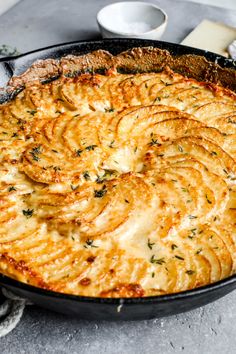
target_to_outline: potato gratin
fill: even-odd
[[[172,293],[194,288],[223,279],[235,272],[236,252],[235,240],[236,232],[235,217],[236,209],[236,96],[233,92],[218,85],[204,83],[184,77],[168,69],[160,73],[122,74],[110,69],[106,74],[83,74],[74,78],[62,77],[49,83],[31,83],[11,101],[0,106],[0,209],[0,270],[4,274],[35,286],[70,294],[101,297],[139,297]]]

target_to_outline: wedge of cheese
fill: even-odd
[[[236,28],[228,26],[222,23],[218,23],[207,20],[203,20],[182,42],[181,44],[194,47],[205,50],[211,51],[224,56],[228,57],[227,46],[236,39]]]

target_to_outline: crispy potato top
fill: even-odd
[[[0,270],[4,274],[35,286],[71,294],[102,297],[137,297],[172,293],[194,288],[225,278],[235,272],[236,252],[235,240],[236,192],[236,94],[222,87],[189,79],[167,69],[159,73],[135,74],[120,74],[110,69],[106,75],[94,74],[83,74],[74,78],[62,77],[47,84],[31,83],[11,101],[0,106]]]

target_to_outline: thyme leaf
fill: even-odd
[[[82,152],[84,151],[80,149],[78,149],[77,151],[76,149],[76,154],[79,158],[80,157]]]
[[[35,110],[30,110],[26,111],[31,115],[34,116],[37,112],[37,110],[33,109]]]
[[[106,185],[103,185],[102,189],[98,190],[94,190],[94,197],[97,198],[102,198],[107,192]]]
[[[16,191],[16,188],[13,186],[11,186],[8,188],[8,192],[15,191]]]
[[[38,147],[32,148],[32,150],[30,152],[31,155],[33,160],[35,161],[39,161],[40,159],[38,155],[41,153],[40,147],[41,148],[39,145]]]
[[[151,243],[149,238],[148,241],[148,246],[151,251],[154,245],[155,245],[155,243]]]
[[[147,145],[152,146],[156,146],[154,145],[159,146],[162,145],[157,141],[159,140],[155,139],[152,138],[150,143]]]
[[[94,245],[94,240],[88,238],[85,242],[84,248],[88,248],[89,247],[94,248],[98,248],[98,246]]]
[[[12,47],[8,45],[4,44],[0,46],[0,55],[3,56],[16,56],[20,54],[20,53],[17,49],[16,47]]]
[[[89,146],[88,146],[84,149],[87,151],[92,151],[98,146],[96,145],[91,145]]]
[[[184,260],[184,258],[178,255],[175,255],[175,259],[176,258],[180,260]]]
[[[207,193],[205,196],[208,203],[211,204],[212,204],[212,201],[209,199]]]
[[[71,186],[72,191],[76,190],[78,188],[78,184],[77,186],[75,186],[71,184],[70,186]]]
[[[33,213],[34,213],[34,209],[25,209],[27,210],[22,210],[23,215],[27,217],[25,218],[29,218],[32,217]]]
[[[197,217],[198,216],[190,215],[187,217],[190,219],[196,219]]]
[[[105,112],[114,112],[114,108],[105,108]]]
[[[113,139],[110,144],[107,146],[110,148],[114,148],[114,146],[113,146],[115,142]]]
[[[83,176],[86,181],[89,180],[90,180],[90,176],[88,171],[85,171],[83,174]]]
[[[163,265],[161,264],[165,263],[165,261],[163,257],[158,259],[154,257],[156,256],[152,255],[151,259],[150,257],[150,262],[156,264]]]

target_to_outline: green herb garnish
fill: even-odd
[[[150,262],[156,264],[162,265],[164,262],[165,264],[165,262],[164,258],[160,258],[158,259],[154,257],[156,256],[152,255],[151,259],[150,257]]]
[[[114,108],[105,108],[105,112],[114,112]]]
[[[0,46],[0,55],[3,56],[16,56],[20,54],[20,53],[17,49],[16,47],[12,47],[8,45],[4,44]]]
[[[90,239],[87,239],[85,242],[84,248],[88,248],[89,247],[94,248],[98,248],[98,246],[94,245],[94,240]]]
[[[208,198],[207,193],[205,196],[208,203],[211,204],[212,204],[212,201]]]
[[[198,216],[190,215],[187,217],[190,219],[196,219],[197,217]]]
[[[90,180],[90,176],[88,171],[85,171],[83,174],[83,176],[86,181],[89,180]]]
[[[37,112],[37,110],[29,110],[27,111],[30,115],[34,116]]]
[[[150,143],[147,145],[151,146],[155,146],[154,145],[158,146],[162,145],[157,141],[159,140],[155,139],[152,138]]]
[[[109,145],[108,144],[109,148],[114,148],[113,143],[114,145],[115,141],[113,139]]]
[[[148,245],[149,249],[151,249],[152,251],[152,249],[155,244],[156,243],[152,243],[151,244],[150,239],[148,239]]]
[[[34,209],[29,209],[25,210],[22,210],[23,215],[27,217],[25,218],[29,218],[32,217],[33,213],[34,213]]]
[[[175,255],[175,259],[176,258],[180,260],[184,260],[184,258],[178,255]]]
[[[181,187],[183,188],[181,188],[183,192],[188,192],[188,189]]]
[[[112,176],[115,172],[114,170],[104,169],[104,173],[103,176],[99,176],[97,175],[96,183],[99,183],[97,184],[105,182],[108,179],[106,178]]]
[[[73,186],[72,184],[70,185],[73,192],[75,190],[78,188],[78,184],[77,186]]]
[[[98,145],[91,145],[89,146],[88,146],[84,149],[88,151],[93,151],[97,146]]]
[[[13,186],[11,186],[8,188],[8,192],[15,191],[16,191],[16,188]]]
[[[98,190],[94,190],[94,197],[97,198],[102,198],[107,192],[106,185],[103,185],[102,189]]]
[[[84,151],[80,149],[79,149],[77,150],[76,151],[76,155],[80,157],[82,152]]]
[[[40,149],[41,147],[40,146],[33,148],[30,152],[30,153],[34,161],[39,161],[39,157],[37,156],[41,153]]]

